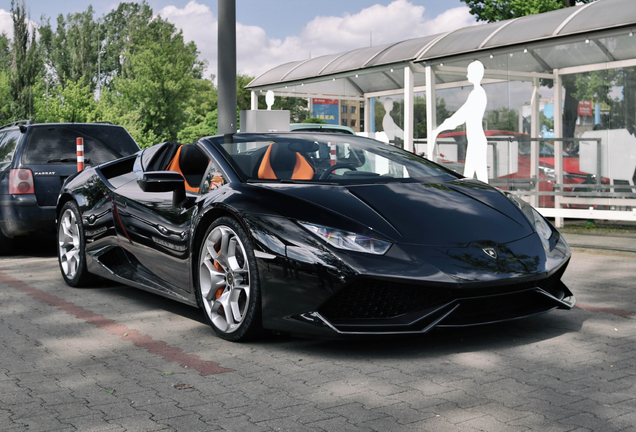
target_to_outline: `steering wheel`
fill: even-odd
[[[328,168],[320,175],[319,179],[324,180],[322,179],[327,179],[334,171],[338,169],[345,168],[353,171],[357,171],[356,167],[353,165],[349,163],[338,163]]]

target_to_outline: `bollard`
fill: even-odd
[[[79,172],[83,171],[84,167],[84,147],[83,138],[79,137],[77,139],[76,137],[77,157],[77,168],[78,172]]]
[[[330,150],[330,165],[333,166],[336,164],[336,144],[334,143],[329,142]]]

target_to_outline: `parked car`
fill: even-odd
[[[316,132],[337,133],[355,135],[355,131],[351,127],[347,126],[327,124],[303,123],[297,123],[293,124],[290,124],[290,130],[300,132]]]
[[[84,170],[66,180],[58,201],[58,255],[62,276],[70,286],[88,286],[97,275],[202,308],[207,321],[221,338],[236,341],[255,337],[264,329],[325,336],[424,333],[435,327],[460,327],[516,319],[574,305],[574,297],[561,279],[572,254],[566,242],[549,222],[525,202],[498,189],[461,175],[413,154],[367,138],[339,134],[287,132],[254,134],[244,133],[204,138],[194,145],[159,144],[128,157]]]
[[[485,134],[487,138],[507,138],[517,143],[518,155],[516,167],[516,171],[512,173],[496,173],[495,184],[504,189],[528,189],[532,187],[529,182],[531,177],[531,143],[529,135],[517,132],[493,130],[486,130]],[[539,192],[552,192],[556,183],[555,164],[555,152],[554,145],[546,140],[538,141],[539,147]],[[589,184],[595,182],[595,177],[579,169],[579,156],[563,151],[564,184],[571,184],[572,188],[566,187],[563,191],[570,192],[579,184]],[[462,131],[439,134],[438,140],[447,142],[451,138],[457,145],[457,160],[440,159],[440,162],[452,169],[463,173],[467,144],[466,133]],[[540,207],[554,207],[554,197],[547,195],[540,195]],[[498,145],[502,145],[506,142],[498,141],[492,141]],[[603,183],[607,183],[608,179],[602,179]],[[525,184],[523,180],[529,180]],[[509,185],[505,184],[508,179]]]
[[[136,153],[140,149],[124,127],[108,124],[96,123],[90,124],[74,123],[34,124],[29,121],[21,121],[0,127],[0,253],[9,253],[13,237],[44,231],[55,232],[55,211],[58,195],[64,180],[77,171],[77,161],[76,138],[82,137],[84,141],[84,156],[86,165],[98,164]]]

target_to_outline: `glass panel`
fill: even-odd
[[[490,39],[485,48],[503,45],[508,45],[519,42],[521,43],[551,36],[561,23],[577,10],[573,8],[565,8],[563,9],[540,14],[525,16],[514,22],[503,29]]]
[[[613,55],[616,60],[632,59],[636,58],[636,36],[630,36],[628,34],[619,37],[601,38],[600,41],[609,51]]]
[[[470,51],[477,49],[481,43],[493,33],[498,28],[505,24],[504,22],[497,22],[476,26],[472,26],[457,30],[447,35],[435,43],[422,57],[428,58]]]
[[[598,46],[592,40],[587,43],[581,42],[536,49],[536,53],[552,68],[560,68],[607,62],[608,58]]]
[[[359,69],[375,55],[390,46],[390,44],[385,45],[364,48],[352,51],[333,61],[322,73],[324,75],[341,71],[345,71]]]
[[[569,22],[565,25],[560,34],[566,34],[578,32],[588,29],[596,29],[617,26],[621,24],[631,24],[636,22],[636,11],[633,0],[614,0],[610,2],[596,2],[577,15]]]
[[[564,136],[580,139],[572,143],[572,151],[579,159],[579,172],[586,174],[586,178],[580,181],[579,190],[583,192],[575,195],[589,198],[608,194],[617,198],[636,198],[634,185],[636,181],[636,67],[630,67],[576,74],[568,78],[566,89],[566,97],[574,100],[578,105],[575,127],[564,127]],[[630,206],[622,206],[619,200],[608,207],[609,209],[630,210]],[[602,209],[608,206],[595,206]],[[586,208],[582,202],[581,207]]]
[[[412,60],[418,52],[422,49],[431,41],[440,36],[436,34],[414,39],[403,41],[385,50],[368,63],[368,67],[384,64],[397,62],[405,60]]]
[[[121,157],[136,153],[139,149],[127,131],[121,127],[105,125],[85,125],[77,124],[52,127],[38,127],[33,130],[22,157],[24,163],[34,164],[77,163],[76,138],[81,137],[84,141],[84,150],[85,160],[94,165],[102,163]]]
[[[304,63],[301,64],[290,72],[289,73],[290,67],[285,73],[289,72],[285,78],[286,82],[292,80],[313,77],[317,76],[318,74],[326,65],[340,54],[335,55],[327,55],[315,58],[305,62],[297,62],[294,64]],[[281,79],[283,75],[279,76],[279,80]]]

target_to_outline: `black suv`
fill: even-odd
[[[103,123],[76,123],[34,124],[29,121],[20,121],[0,127],[0,254],[9,252],[14,237],[41,231],[54,232],[55,224],[57,198],[64,180],[77,171],[77,157],[76,138],[83,137],[85,165],[96,165],[138,152],[139,147],[124,127]]]

